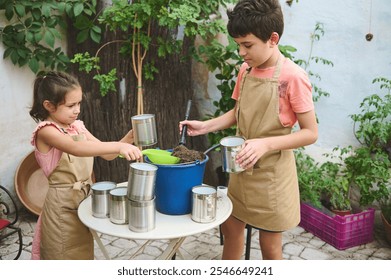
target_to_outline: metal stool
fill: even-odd
[[[0,230],[4,230],[5,232],[4,234],[0,235],[0,241],[8,237],[13,234],[18,233],[19,243],[19,247],[18,252],[14,259],[15,260],[16,260],[20,257],[22,250],[23,242],[21,229],[18,227],[14,226],[18,220],[19,215],[18,214],[18,209],[15,202],[10,193],[6,188],[0,185],[0,190],[3,191],[0,195],[0,196],[3,194],[7,194],[8,197],[12,203],[13,208],[14,212],[14,216],[12,220],[7,219],[8,217],[4,219],[0,218]],[[2,197],[0,201],[0,206],[3,206],[3,213],[7,216],[12,213],[11,212],[12,208],[4,201],[6,197]]]

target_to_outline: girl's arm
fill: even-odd
[[[133,144],[134,140],[133,135],[133,131],[131,130],[118,142],[124,143]],[[102,142],[98,139],[91,133],[87,130],[86,130],[85,134],[88,140],[90,141],[97,142]],[[115,154],[110,154],[100,155],[100,157],[106,160],[112,160],[118,157],[118,153],[113,153]]]
[[[74,141],[70,136],[62,134],[58,129],[52,126],[45,126],[39,130],[37,137],[37,146],[40,151],[47,152],[52,146],[64,152],[80,157],[97,156],[101,156],[103,157],[109,155],[110,159],[114,155],[116,156],[120,154],[124,156],[128,160],[135,160],[142,157],[141,151],[136,147],[128,143],[120,142],[102,142],[87,131],[85,133],[88,141]]]
[[[271,137],[246,140],[244,147],[237,157],[237,162],[244,168],[252,167],[259,159],[262,156],[267,152],[275,150],[283,150],[294,149],[314,143],[318,137],[318,127],[314,110],[309,111],[309,112],[297,114],[298,122],[301,129],[296,132],[282,136]]]

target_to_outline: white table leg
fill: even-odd
[[[90,231],[93,237],[97,243],[104,256],[107,260],[110,260],[110,256],[109,255],[100,238],[96,232],[96,231],[90,228]]]
[[[170,260],[173,256],[178,250],[185,239],[185,237],[181,237],[181,238],[172,239],[165,250],[164,251],[157,260],[158,259],[161,260]]]

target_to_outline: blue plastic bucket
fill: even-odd
[[[204,174],[206,163],[209,159],[207,155],[203,161],[195,161],[194,163],[165,165],[155,164],[158,167],[156,175],[155,194],[156,210],[163,214],[172,215],[182,215],[191,213],[192,207],[192,189],[194,186],[201,185],[203,181]],[[146,156],[146,162],[150,163],[150,162]]]

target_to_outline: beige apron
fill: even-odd
[[[298,225],[300,217],[299,191],[294,154],[292,150],[279,150],[267,153],[258,160],[254,167],[237,174],[230,174],[228,194],[233,203],[233,216],[246,223],[255,227],[271,231],[284,231]],[[259,78],[244,74],[238,104],[236,115],[238,127],[238,134],[246,139],[263,138],[291,134],[291,127],[283,127],[279,118],[279,86],[278,79],[283,61],[282,56],[278,61],[272,78]]]
[[[66,153],[63,153],[58,165],[48,178],[49,182],[49,188],[42,211],[42,228],[40,249],[41,259],[52,260],[71,260],[94,259],[93,244],[93,238],[88,228],[79,220],[77,212],[78,207],[81,201],[87,197],[90,191],[91,178],[93,163],[93,157],[76,157]],[[78,135],[77,137],[73,136],[75,141],[82,141],[82,135]]]

